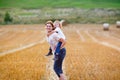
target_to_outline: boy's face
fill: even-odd
[[[56,27],[60,27],[60,24],[59,23],[55,23],[54,26]]]

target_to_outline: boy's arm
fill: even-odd
[[[62,42],[59,41],[56,47],[55,54],[58,55],[59,55],[60,50]]]

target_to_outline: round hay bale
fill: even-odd
[[[103,30],[109,30],[109,23],[104,23],[103,26]]]
[[[67,22],[65,20],[61,20],[60,22],[62,25],[63,26],[67,25]]]
[[[117,21],[116,23],[116,27],[119,28],[120,28],[120,21]]]

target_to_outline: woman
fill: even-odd
[[[49,35],[47,35],[47,37],[48,43],[49,43],[53,53],[55,53],[56,48],[58,43],[61,42],[62,43],[60,47],[61,48],[59,54],[58,55],[58,59],[56,60],[54,60],[54,70],[57,75],[59,78],[59,80],[64,80],[64,76],[62,68],[62,64],[65,56],[66,54],[66,50],[64,46],[65,44],[65,40],[59,35],[55,32],[53,30],[55,29],[53,23],[51,21],[47,21],[49,22],[46,22],[46,30]]]

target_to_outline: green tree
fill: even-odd
[[[4,21],[6,24],[10,23],[14,20],[13,19],[7,11],[5,14]]]

